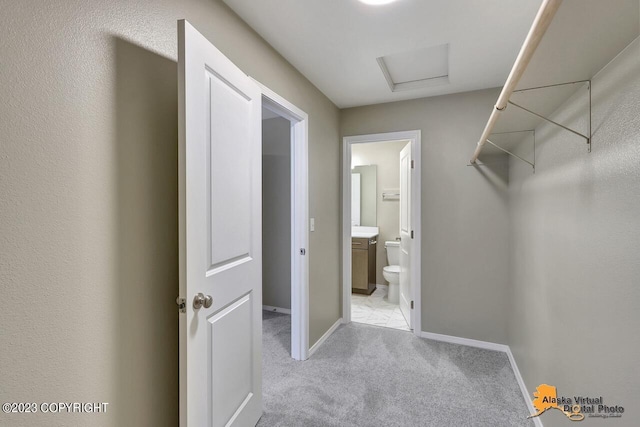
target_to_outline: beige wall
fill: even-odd
[[[312,345],[339,317],[339,110],[219,0],[110,0],[0,1],[0,130],[0,286],[4,308],[0,312],[0,372],[0,401],[109,401],[109,413],[102,415],[0,415],[1,426],[126,426],[176,426],[178,417],[178,316],[175,301],[178,285],[177,200],[177,20],[185,17],[237,65],[309,114],[310,161],[310,214],[316,218],[316,231],[310,235],[311,341]]]
[[[466,166],[474,145],[483,128],[498,95],[498,89],[347,109],[342,110],[341,136],[346,136],[418,129],[422,130],[422,285],[422,330],[432,332],[501,343],[506,343],[506,323],[508,268],[508,227],[507,172],[506,161],[499,162],[494,168],[475,168]]]
[[[637,40],[593,79],[592,108],[593,139],[592,153],[588,154],[583,140],[561,129],[545,124],[536,129],[536,171],[533,175],[530,167],[511,160],[510,187],[510,231],[511,235],[510,278],[509,343],[530,393],[541,383],[554,384],[564,396],[586,395],[603,397],[607,405],[623,405],[627,411],[622,418],[608,421],[620,426],[638,426],[634,408],[640,401],[637,370],[640,348],[639,328],[640,276],[640,166],[640,39]],[[586,90],[581,90],[554,115],[554,119],[579,130],[586,130],[588,117]],[[559,414],[543,419],[546,427],[566,425],[566,419]],[[600,425],[607,422],[586,418],[584,425]]]
[[[263,305],[287,309],[291,308],[291,193],[291,167],[290,144],[291,123],[283,118],[273,118],[262,121],[262,132],[263,154],[262,159],[263,205],[262,214],[263,236],[262,246],[263,250],[262,280],[263,298]]]
[[[382,194],[390,190],[399,191],[400,183],[400,167],[399,162],[400,152],[406,145],[408,141],[395,141],[391,142],[352,144],[352,151],[353,165],[363,164],[377,165],[376,203],[377,207],[376,223],[379,228],[376,263],[376,284],[387,284],[382,274],[384,266],[388,265],[384,242],[390,240],[395,240],[399,235],[399,200],[383,200]]]

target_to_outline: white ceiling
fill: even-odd
[[[474,90],[503,85],[542,0],[401,0],[385,6],[368,6],[355,0],[223,0],[243,19],[338,106],[342,108]],[[376,59],[447,44],[449,49],[448,82],[415,89],[392,92]],[[417,67],[430,68],[424,62]]]

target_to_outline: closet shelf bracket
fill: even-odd
[[[520,130],[518,131],[497,132],[490,134],[493,135],[509,134],[518,133],[526,133],[531,132],[533,137],[533,148],[534,158],[532,162],[504,148],[500,146],[488,139],[485,141],[499,150],[520,160],[528,164],[533,168],[533,172],[535,173],[535,130]],[[467,166],[485,166],[485,163],[478,163],[476,162],[467,164]]]
[[[491,140],[488,139],[485,141],[499,150],[520,160],[530,165],[534,170],[535,172],[535,164],[529,161],[518,155],[513,153],[510,151],[503,148],[491,141]]]
[[[592,111],[591,80],[582,80],[580,81],[576,81],[543,86],[523,89],[515,91],[513,93],[559,86],[569,85],[579,83],[588,83],[587,88],[588,89],[589,105],[588,136],[548,118],[510,100],[509,99],[508,104],[512,105],[539,118],[557,126],[586,140],[589,154],[591,151],[591,142],[592,130],[591,132]]]

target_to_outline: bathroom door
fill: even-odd
[[[180,397],[180,427],[221,426],[254,426],[262,414],[261,337],[262,333],[261,302],[261,91],[258,86],[187,22],[182,20],[178,22],[179,142],[179,299]]]
[[[412,288],[411,277],[410,272],[412,237],[411,198],[411,175],[412,171],[411,156],[411,144],[410,142],[400,151],[400,235],[401,239],[400,244],[400,271],[399,275],[400,283],[399,301],[401,311],[410,328],[413,329],[411,312]]]

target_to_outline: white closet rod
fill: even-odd
[[[527,67],[540,42],[562,2],[562,0],[544,0],[538,12],[510,73],[501,92],[494,109],[487,123],[470,162],[475,163],[478,157],[502,111],[506,108],[510,97]]]

